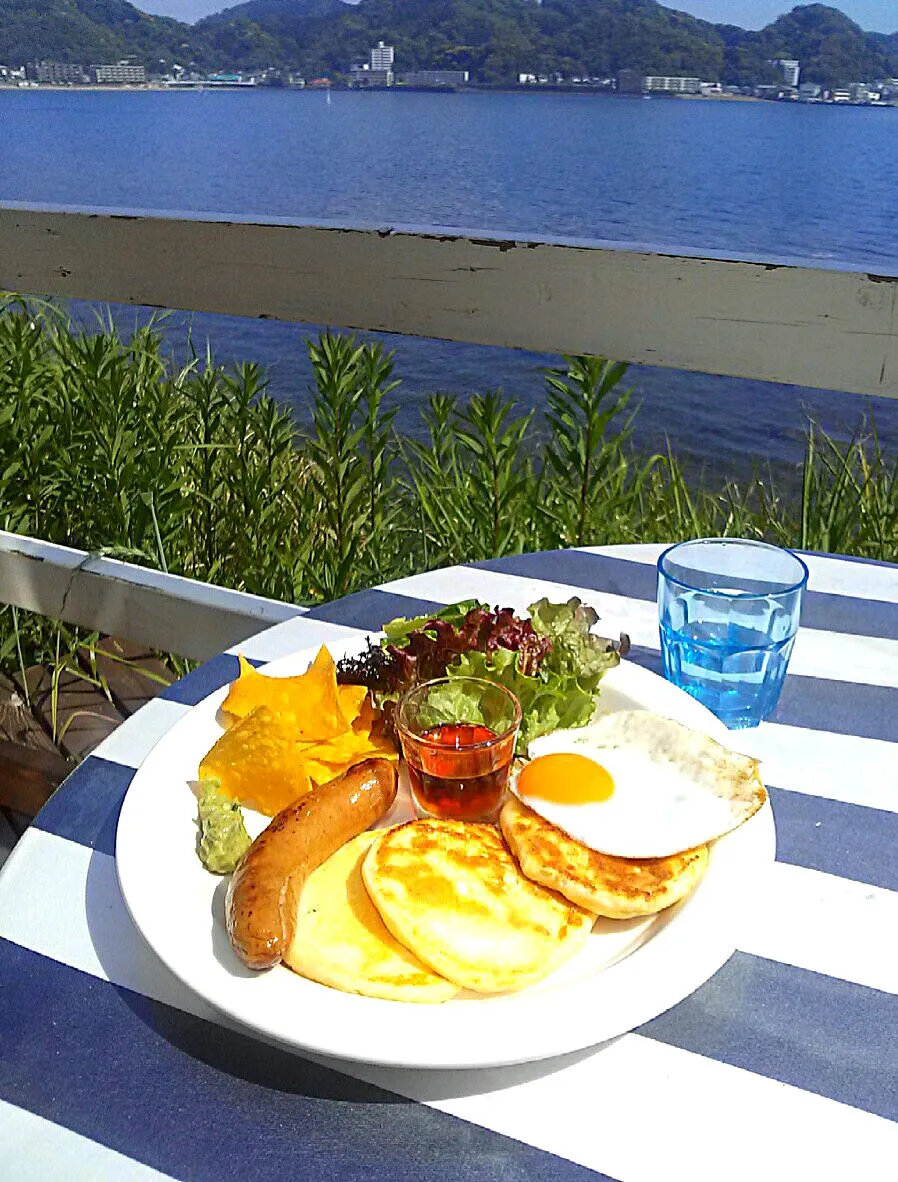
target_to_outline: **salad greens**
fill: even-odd
[[[593,635],[591,629],[599,620],[598,612],[575,597],[563,604],[552,604],[544,597],[528,608],[534,628],[552,641],[552,649],[547,663],[559,674],[570,674],[582,679],[596,678],[594,688],[605,672],[619,662],[616,658],[609,661],[609,652],[616,652],[608,642]]]
[[[581,726],[589,722],[595,709],[597,693],[582,686],[575,676],[561,676],[544,668],[538,677],[518,672],[515,654],[503,649],[488,659],[481,653],[466,654],[458,663],[446,671],[453,680],[466,677],[477,677],[501,683],[515,694],[521,704],[522,718],[516,749],[520,753],[524,752],[531,741],[538,736],[560,728]]]
[[[473,676],[502,684],[517,696],[523,712],[517,747],[520,754],[536,736],[559,728],[585,725],[593,715],[599,693],[599,684],[605,673],[619,663],[621,652],[626,652],[626,637],[619,644],[592,634],[591,629],[599,619],[596,611],[576,598],[555,605],[544,598],[529,607],[529,618],[517,617],[511,608],[493,609],[475,600],[462,601],[425,617],[395,619],[384,626],[385,639],[361,658],[350,658],[338,665],[338,680],[369,685],[377,704],[389,715],[391,707],[414,684],[445,676],[454,679]],[[482,722],[476,699],[460,682],[457,688],[448,686],[442,693],[446,721]]]
[[[424,629],[431,621],[440,620],[458,627],[463,625],[469,612],[473,609],[482,608],[482,604],[477,599],[469,599],[443,608],[431,614],[412,618],[399,617],[383,625],[383,629],[388,641],[398,645],[413,632]]]
[[[557,729],[586,725],[594,713],[602,676],[620,662],[619,652],[607,641],[593,635],[589,629],[599,620],[596,611],[576,600],[554,605],[543,599],[528,608],[534,631],[550,639],[552,644],[535,675],[520,671],[517,655],[508,649],[500,649],[488,654],[475,651],[464,654],[446,670],[449,677],[480,677],[503,684],[516,695],[521,705],[522,717],[517,749],[521,753],[535,737]]]

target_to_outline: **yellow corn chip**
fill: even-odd
[[[258,707],[225,732],[203,759],[199,768],[199,779],[218,779],[223,794],[247,807],[272,816],[308,791],[311,784],[299,747],[283,729],[270,709],[264,705]]]
[[[366,759],[376,757],[399,761],[398,753],[394,745],[387,739],[373,737],[369,739],[363,739],[352,745],[321,744],[315,748],[308,750],[303,754],[303,766],[314,785],[325,783],[341,774],[349,768]]]
[[[358,696],[356,689],[365,687],[337,687],[334,661],[323,645],[308,672],[298,676],[279,678],[260,673],[241,657],[239,678],[232,685],[222,707],[226,713],[242,719],[263,704],[272,712],[278,725],[295,740],[320,741],[337,737],[349,728],[356,709],[347,717],[342,709],[343,703],[354,709]]]
[[[346,685],[338,685],[338,695],[340,706],[344,716],[349,723],[353,723],[359,715],[367,699],[368,691],[366,686]]]
[[[377,730],[378,715],[364,686],[337,685],[334,661],[324,646],[304,675],[286,678],[271,677],[254,669],[241,655],[239,678],[232,684],[222,709],[235,722],[205,757],[200,767],[200,778],[217,777],[225,794],[246,806],[272,816],[314,785],[327,783],[366,758],[377,756],[399,760],[395,745]]]
[[[371,700],[366,696],[363,700],[352,723],[352,729],[357,733],[370,734],[377,723],[379,719],[379,713],[375,708]]]

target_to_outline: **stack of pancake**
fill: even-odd
[[[709,860],[707,845],[663,858],[635,860],[603,855],[574,840],[512,795],[502,809],[499,826],[445,820],[421,819],[386,830],[367,831],[348,843],[310,876],[301,893],[295,936],[284,961],[302,976],[345,991],[407,1002],[442,1002],[466,989],[482,995],[521,990],[551,973],[584,946],[598,915],[620,920],[652,915],[684,898],[700,880]]]

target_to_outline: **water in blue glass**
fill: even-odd
[[[731,620],[695,623],[681,618],[678,628],[671,616],[674,612],[661,617],[661,646],[665,676],[704,704],[731,729],[755,726],[774,711],[780,695],[794,641],[794,631],[788,627],[788,613],[782,611],[783,620],[772,619],[765,628]]]

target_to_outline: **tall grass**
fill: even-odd
[[[488,390],[463,400],[435,393],[423,411],[422,431],[416,439],[398,435],[386,398],[398,387],[391,353],[348,336],[325,334],[308,344],[314,378],[311,425],[306,431],[267,393],[265,372],[253,363],[226,370],[207,352],[176,366],[166,356],[159,324],[151,323],[124,340],[111,322],[77,330],[58,309],[9,298],[0,305],[0,523],[4,528],[283,600],[311,604],[414,571],[517,552],[570,546],[731,535],[765,538],[785,545],[898,561],[898,461],[884,452],[874,426],[843,444],[830,438],[815,424],[809,423],[799,498],[785,499],[767,477],[713,487],[688,482],[673,452],[643,456],[633,447],[630,395],[623,387],[626,365],[594,357],[566,357],[546,374],[546,438],[508,395]],[[0,614],[0,667],[75,651],[85,638],[5,609]]]

